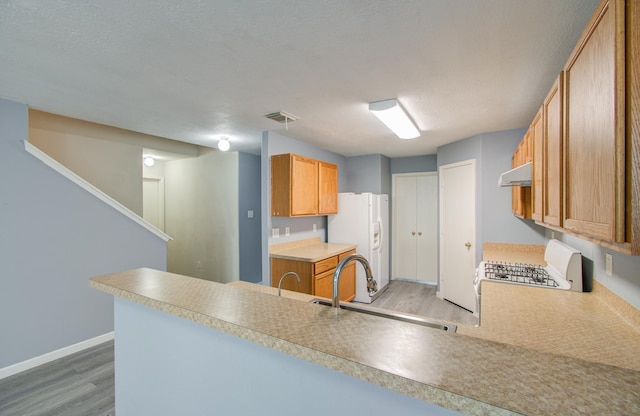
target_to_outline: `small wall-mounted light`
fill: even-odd
[[[229,150],[230,146],[229,140],[225,137],[221,137],[221,138],[218,142],[217,146],[219,150],[224,152]]]
[[[150,167],[151,167],[155,165],[155,160],[153,157],[149,156],[145,156],[143,160],[145,166]]]
[[[369,110],[400,138],[403,139],[412,139],[417,137],[420,135],[419,131],[400,104],[396,99],[391,99],[375,102],[369,104]]]

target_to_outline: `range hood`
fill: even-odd
[[[532,176],[532,163],[528,162],[520,166],[508,171],[501,174],[497,185],[504,187],[515,186],[531,186]]]

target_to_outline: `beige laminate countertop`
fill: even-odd
[[[640,372],[532,350],[439,330],[275,296],[241,288],[149,269],[139,269],[96,277],[90,280],[91,287],[201,324],[318,364],[384,387],[466,414],[521,414],[552,415],[593,414],[640,414]],[[394,341],[384,343],[384,348],[370,348],[382,340]]]
[[[317,262],[343,253],[347,251],[355,249],[356,245],[349,244],[327,243],[322,243],[319,237],[310,239],[303,240],[279,244],[270,246],[269,251],[270,257],[284,259],[311,262]]]
[[[594,280],[592,292],[577,292],[483,281],[480,313],[481,325],[477,327],[458,325],[458,333],[537,350],[640,371],[640,312]],[[515,244],[485,243],[483,247],[483,260],[544,264],[544,246]]]

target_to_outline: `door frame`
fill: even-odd
[[[444,299],[444,294],[442,283],[442,266],[444,263],[444,254],[442,248],[442,234],[444,229],[443,222],[443,216],[439,214],[444,211],[444,203],[442,182],[443,178],[442,169],[449,169],[470,164],[472,166],[473,178],[471,182],[473,187],[472,196],[474,211],[472,230],[472,241],[475,249],[471,250],[472,262],[475,268],[476,262],[476,248],[475,250],[477,235],[477,175],[476,160],[475,158],[439,166],[438,171],[438,189],[439,207],[438,214],[439,218],[438,223],[439,228],[438,233],[439,238],[438,249],[439,253],[438,258],[438,285],[437,298]]]
[[[144,175],[142,180],[144,188],[144,184],[145,180],[155,181],[158,185],[158,208],[157,206],[160,225],[159,229],[164,232],[166,227],[165,220],[165,190],[164,177],[157,176],[151,175]],[[144,218],[144,190],[143,192],[143,220]]]
[[[403,177],[414,177],[435,176],[438,178],[438,171],[431,171],[429,172],[420,172],[398,173],[392,174],[391,189],[392,187],[391,212],[390,211],[391,219],[391,241],[390,245],[391,253],[391,273],[390,280],[396,280],[396,262],[397,258],[396,249],[397,236],[396,217],[396,203],[397,199],[396,194],[396,178]],[[439,280],[439,265],[436,267],[438,275],[437,279]],[[439,194],[437,193],[435,198],[439,198]],[[438,219],[438,225],[439,223],[439,217]],[[437,215],[439,216],[439,211]]]

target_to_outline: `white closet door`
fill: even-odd
[[[417,174],[393,174],[393,215],[394,219],[393,234],[393,278],[416,280],[437,284],[437,244],[438,240],[437,229],[437,175],[433,173],[419,173]]]
[[[417,266],[417,272],[416,279],[428,283],[437,284],[437,250],[438,238],[437,227],[438,223],[437,210],[437,175],[431,175],[429,176],[420,176],[416,177],[416,198],[417,202],[416,209],[416,226],[417,234],[416,238],[417,256],[416,260]]]
[[[417,254],[416,239],[416,177],[396,176],[394,183],[394,235],[393,250],[394,254],[393,258],[394,278],[412,279],[415,280],[417,275],[417,269],[416,258]]]

